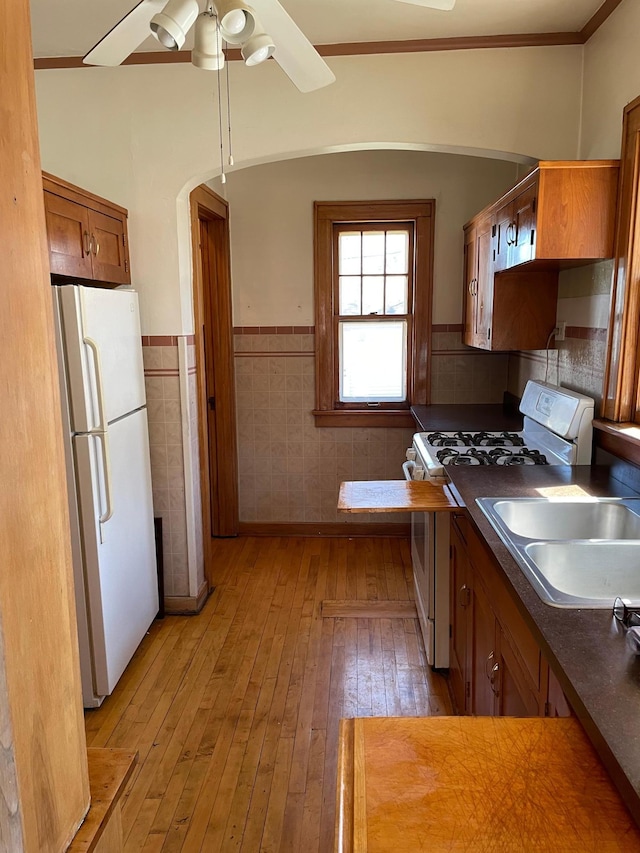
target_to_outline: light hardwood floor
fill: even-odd
[[[452,713],[445,680],[427,668],[416,618],[367,617],[366,606],[354,605],[355,616],[322,616],[322,601],[332,602],[326,612],[349,613],[349,602],[405,602],[413,598],[408,541],[398,539],[242,538],[215,541],[214,556],[219,584],[197,617],[170,617],[154,623],[115,690],[99,709],[85,713],[88,745],[138,749],[140,761],[122,808],[126,852],[217,851],[330,853],[333,843],[338,722],[342,716],[408,716]]]

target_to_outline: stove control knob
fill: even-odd
[[[425,476],[425,471],[423,467],[416,465],[413,471],[413,480],[424,480]]]
[[[409,448],[406,452],[406,459],[409,461],[415,461],[416,459],[417,453],[415,449],[413,448]]]

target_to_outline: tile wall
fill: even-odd
[[[315,405],[314,327],[240,327],[235,330],[235,352],[239,463],[240,521],[254,523],[407,522],[408,516],[370,514],[347,515],[336,513],[338,485],[344,480],[384,479],[400,478],[406,448],[411,445],[412,429],[396,428],[316,428],[312,412]],[[433,329],[433,403],[501,402],[507,379],[508,356],[479,353],[462,346],[460,326],[440,326]]]
[[[194,478],[188,468],[193,466],[197,472],[199,463],[195,382],[195,364],[193,337],[159,336],[142,338],[149,427],[154,515],[163,519],[163,549],[165,597],[195,597],[204,574],[203,565],[199,474]]]

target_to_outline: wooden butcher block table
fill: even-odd
[[[335,850],[341,853],[498,853],[599,853],[640,851],[640,833],[577,721],[573,718],[433,717],[429,718],[364,718],[341,720]]]
[[[449,511],[460,509],[446,482],[391,480],[382,481],[349,481],[341,483],[338,500],[338,511],[356,513]]]

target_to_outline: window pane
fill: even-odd
[[[384,314],[384,276],[365,276],[363,279],[363,298],[362,314],[365,315],[376,313],[381,315]]]
[[[339,301],[340,305],[339,310],[340,315],[361,315],[361,278],[358,276],[340,276],[339,281],[339,293],[340,297]]]
[[[404,276],[389,276],[386,281],[386,296],[385,314],[404,314],[408,313],[407,300],[408,277]]]
[[[351,232],[339,234],[339,267],[338,271],[340,275],[359,275],[361,272],[361,232]]]
[[[390,230],[387,234],[386,257],[386,272],[389,274],[404,274],[408,273],[408,262],[409,236],[406,231],[395,232]]]
[[[371,275],[379,274],[383,274],[385,270],[385,236],[384,232],[365,232],[363,235],[363,273]]]
[[[340,351],[340,380],[339,399],[343,402],[402,402],[406,400],[406,347],[407,321],[383,321],[377,322],[341,322],[339,331]]]

